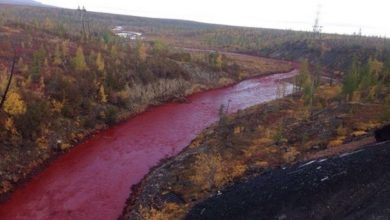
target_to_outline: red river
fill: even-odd
[[[260,103],[276,99],[277,81],[296,75],[296,70],[289,73],[278,74],[246,80],[233,86],[199,93],[189,97],[190,103],[181,104],[177,103],[170,103],[151,108],[145,112],[127,121],[100,133],[76,147],[66,154],[55,161],[41,173],[33,178],[27,185],[16,190],[8,201],[0,206],[0,219],[4,220],[23,219],[45,220],[58,219],[96,219],[111,220],[115,219],[120,215],[131,190],[132,185],[138,183],[151,167],[156,165],[161,159],[175,155],[185,147],[204,129],[218,120],[218,110],[221,104],[227,105],[229,102],[229,113]],[[291,84],[287,89],[288,94],[292,91]]]

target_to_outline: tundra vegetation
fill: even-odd
[[[16,184],[27,177],[35,170],[55,156],[65,152],[92,133],[144,111],[149,105],[155,105],[168,101],[185,101],[185,96],[202,90],[224,86],[253,75],[287,71],[291,69],[290,64],[264,59],[255,64],[263,68],[259,71],[248,71],[244,62],[238,63],[232,58],[222,54],[211,52],[190,53],[178,48],[174,48],[156,39],[131,41],[115,36],[110,30],[115,26],[102,22],[109,15],[90,13],[83,9],[69,10],[1,5],[0,11],[0,194],[11,191]],[[140,18],[127,18],[123,16],[112,16],[119,23],[122,18],[139,20]]]

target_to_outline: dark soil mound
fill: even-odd
[[[375,137],[378,142],[381,142],[390,140],[390,125],[387,125],[382,128],[375,131]]]
[[[217,195],[194,207],[186,217],[186,219],[294,219],[389,219],[390,215],[390,141],[370,146],[358,151],[327,159],[317,160],[295,165],[289,168],[275,170],[234,185],[224,190],[221,195]]]

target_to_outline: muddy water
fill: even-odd
[[[276,95],[278,80],[293,76],[296,72],[292,72],[247,80],[233,86],[197,94],[189,97],[190,103],[184,104],[172,103],[153,108],[128,121],[101,133],[75,148],[54,162],[45,171],[38,175],[25,187],[17,190],[7,203],[0,205],[0,219],[75,219],[79,220],[88,219],[116,219],[120,214],[130,191],[131,185],[136,184],[148,172],[149,168],[155,165],[163,158],[174,155],[183,149],[198,133],[218,119],[218,110],[221,104],[227,105],[229,102],[229,111],[231,112],[274,99]],[[291,85],[286,89],[291,92]]]

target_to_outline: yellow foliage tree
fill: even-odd
[[[5,86],[6,88],[8,76],[5,70],[0,70],[0,91],[4,91]],[[0,102],[1,100],[2,96],[1,98],[0,96]]]
[[[73,64],[76,71],[83,71],[87,69],[87,65],[85,59],[84,53],[82,48],[81,46],[77,48],[76,55],[73,59]]]
[[[215,67],[220,70],[221,69],[223,64],[222,55],[219,53],[216,54],[215,63]]]
[[[105,92],[104,86],[102,84],[99,88],[99,98],[101,103],[106,103],[107,101],[107,96]]]
[[[4,111],[9,114],[12,115],[20,115],[25,113],[26,111],[26,105],[22,98],[21,97],[17,92],[11,91],[8,95],[5,101],[4,106]]]
[[[69,48],[68,50],[69,45],[69,41],[63,41],[61,47],[62,45],[62,56],[64,57],[68,56],[69,52]]]
[[[369,69],[372,74],[374,74],[374,75],[376,78],[381,71],[382,71],[384,64],[381,62],[375,59],[369,59]]]
[[[118,50],[116,46],[117,45],[112,45],[110,51],[111,56],[113,57],[117,57],[118,55]]]
[[[5,129],[12,133],[13,134],[17,134],[17,131],[15,127],[14,122],[12,118],[7,118],[5,122],[5,126],[4,124]]]
[[[104,71],[105,65],[104,60],[100,52],[99,52],[96,59],[96,65],[99,71],[102,71],[100,72]]]
[[[64,106],[64,104],[65,103],[61,102],[55,100],[52,100],[51,103],[51,111],[56,113],[60,113],[62,110]]]
[[[136,55],[137,59],[143,62],[146,60],[146,49],[144,45],[141,41],[137,41],[136,48]]]
[[[50,20],[47,16],[44,22],[44,26],[45,28],[50,30],[54,28],[54,24],[52,20]]]
[[[60,47],[57,43],[56,48],[54,54],[54,58],[53,63],[56,65],[60,65],[62,63],[61,54]]]
[[[197,155],[194,167],[193,174],[191,177],[192,182],[198,187],[204,190],[208,190],[215,186],[221,186],[225,181],[224,171],[224,167],[221,156],[218,153],[217,155],[211,154],[202,153]]]

